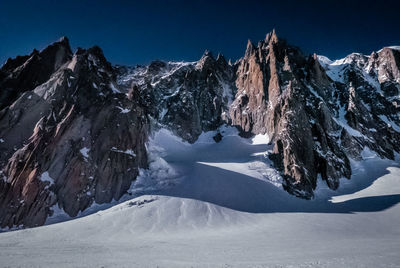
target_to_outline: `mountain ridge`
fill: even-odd
[[[4,177],[0,182],[0,226],[41,226],[52,212],[51,207],[57,205],[72,217],[95,202],[106,203],[121,197],[138,175],[138,169],[148,167],[146,143],[154,129],[167,128],[186,141],[194,143],[201,133],[218,129],[224,125],[237,126],[242,136],[268,135],[274,150],[269,156],[284,179],[283,186],[288,192],[302,198],[311,199],[317,184],[317,178],[321,177],[331,189],[337,189],[341,178],[351,178],[350,158],[361,159],[364,148],[368,148],[385,158],[394,159],[394,154],[400,152],[400,51],[386,47],[370,56],[351,54],[343,60],[332,61],[317,55],[305,55],[296,47],[290,45],[273,31],[255,46],[249,40],[244,56],[232,65],[221,55],[215,57],[207,50],[198,62],[176,62],[154,61],[147,66],[131,67],[111,65],[97,46],[72,52],[67,38],[63,38],[39,52],[35,50],[31,55],[8,60],[0,70],[0,153],[0,168]],[[217,141],[224,137],[220,132]]]

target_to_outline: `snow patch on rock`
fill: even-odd
[[[81,150],[80,148],[80,151],[81,154],[85,159],[86,162],[89,157],[89,154],[88,154],[90,150],[89,148],[85,147],[84,146]]]
[[[125,114],[130,112],[132,110],[128,109],[118,106],[115,107],[119,109],[120,109],[120,113],[121,113]]]
[[[112,90],[113,93],[121,93],[121,91],[120,90],[116,88],[116,86],[111,82],[109,85],[111,90]]]
[[[45,172],[41,174],[40,179],[42,182],[46,182],[50,183],[44,188],[47,189],[52,185],[56,183],[55,182],[53,178],[49,175],[48,171]]]

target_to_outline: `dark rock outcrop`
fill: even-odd
[[[0,70],[0,110],[13,103],[23,92],[34,89],[37,86],[47,81],[53,73],[61,67],[65,63],[71,59],[72,55],[68,39],[64,37],[57,41],[40,52],[35,49],[29,56],[19,56],[14,59],[9,58]]]
[[[52,214],[52,206],[57,206],[71,216],[75,216],[93,203],[105,203],[114,199],[118,200],[128,189],[138,174],[138,169],[147,167],[147,155],[145,147],[148,130],[148,122],[147,115],[137,96],[127,97],[117,89],[112,67],[105,59],[102,52],[97,46],[88,50],[78,49],[71,59],[57,69],[46,82],[31,90],[27,88],[17,100],[3,112],[0,122],[0,136],[4,142],[0,144],[3,177],[0,181],[0,218],[1,226],[35,226],[44,224],[47,217]]]
[[[148,67],[138,67],[137,73],[134,70],[132,75],[126,74],[126,70],[120,70],[121,75],[128,78],[119,80],[125,81],[125,86],[129,88],[129,83],[134,83],[133,87],[139,88],[139,94],[142,98],[143,103],[148,107],[149,114],[159,123],[166,127],[169,127],[175,134],[192,143],[197,140],[198,136],[204,131],[214,130],[229,120],[228,114],[229,106],[232,100],[234,93],[234,67],[228,64],[221,54],[215,59],[211,53],[206,51],[202,57],[198,62],[190,63],[176,63],[156,61],[152,62]]]

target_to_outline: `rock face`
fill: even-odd
[[[53,210],[53,206],[58,206],[71,216],[75,216],[95,202],[99,203],[110,202],[113,198],[118,199],[124,194],[138,174],[138,168],[147,166],[147,155],[145,147],[148,130],[148,117],[137,96],[128,97],[118,91],[112,67],[105,59],[100,48],[94,47],[88,50],[79,49],[74,55],[70,54],[64,55],[64,51],[71,52],[64,39],[43,51],[56,47],[62,50],[50,55],[63,55],[62,59],[69,59],[55,66],[54,71],[47,81],[36,87],[36,82],[28,85],[12,105],[2,102],[5,107],[1,112],[0,123],[0,135],[3,141],[0,145],[2,172],[3,177],[0,181],[0,221],[2,227],[42,225]],[[13,66],[16,70],[30,64],[30,58],[19,66]],[[36,63],[40,66],[31,66],[32,70],[41,69],[41,63]],[[44,63],[52,61],[42,55]],[[6,68],[12,68],[7,63]]]
[[[341,178],[351,178],[350,159],[361,159],[365,151],[372,150],[382,157],[393,159],[400,149],[400,50],[396,47],[387,47],[368,56],[355,53],[334,62],[323,56],[304,55],[299,48],[290,45],[273,31],[256,45],[248,42],[244,57],[233,64],[227,62],[221,54],[215,58],[208,50],[197,62],[173,62],[155,61],[147,66],[112,66],[105,58],[100,48],[80,49],[72,53],[67,39],[63,38],[40,52],[34,50],[30,55],[8,60],[0,70],[0,227],[27,226],[42,225],[57,207],[74,217],[93,203],[103,203],[118,200],[128,189],[137,176],[139,168],[147,168],[146,140],[151,130],[163,127],[168,128],[186,141],[194,143],[203,131],[216,130],[223,124],[236,126],[243,136],[266,133],[274,147],[270,157],[284,178],[284,188],[290,193],[303,198],[311,199],[319,177],[332,189],[337,189]],[[213,138],[218,143],[224,137],[218,132]]]
[[[358,54],[351,55],[334,63],[321,56],[322,66],[317,55],[305,57],[298,48],[289,45],[283,40],[279,39],[274,31],[255,47],[249,40],[245,55],[238,63],[236,84],[237,92],[235,99],[230,108],[232,123],[240,128],[244,135],[257,134],[268,134],[274,144],[274,154],[270,155],[285,178],[285,189],[302,198],[311,198],[319,175],[333,189],[338,189],[340,177],[350,178],[351,170],[348,156],[360,160],[363,149],[369,148],[383,157],[394,159],[394,152],[400,152],[398,122],[399,116],[398,102],[399,94],[399,63],[398,50],[386,48],[368,57]]]
[[[49,46],[45,49],[41,51],[34,50],[29,56],[19,56],[14,59],[9,58],[0,70],[0,111],[8,104],[13,102],[24,92],[32,89],[48,80],[52,74],[66,62],[71,59],[72,53],[70,48],[68,39],[64,37],[57,42]]]
[[[285,180],[285,187],[289,192],[301,197],[310,198],[316,186],[318,173],[334,190],[338,187],[339,178],[344,177],[350,178],[351,173],[349,161],[342,148],[338,144],[338,134],[341,130],[340,126],[334,121],[336,99],[333,93],[338,90],[335,84],[327,76],[315,56],[305,57],[298,48],[289,45],[283,40],[279,39],[273,30],[255,47],[249,40],[245,55],[238,63],[236,86],[238,91],[230,110],[233,125],[237,125],[245,134],[268,134],[274,145],[274,153],[270,157],[275,161],[277,168],[281,170]]]
[[[377,53],[373,53],[368,57],[360,54],[354,53],[341,60],[333,62],[326,62],[325,67],[328,75],[335,81],[339,88],[344,89],[338,92],[342,105],[338,111],[339,115],[348,125],[352,138],[347,137],[343,137],[342,141],[345,146],[347,154],[354,158],[359,158],[362,150],[367,147],[379,154],[382,157],[393,159],[394,153],[400,151],[399,140],[400,124],[399,111],[400,91],[398,90],[400,86],[399,70],[400,62],[400,50],[388,47],[381,50]]]
[[[146,67],[140,67],[129,70],[123,67],[119,67],[121,77],[119,80],[128,88],[131,84],[138,88],[151,117],[157,122],[163,126],[169,127],[175,134],[192,143],[197,140],[198,136],[204,131],[208,131],[216,129],[225,122],[228,122],[228,114],[229,106],[235,93],[234,80],[234,67],[228,64],[221,54],[216,58],[207,50],[198,62],[188,63],[180,63],[155,61]]]

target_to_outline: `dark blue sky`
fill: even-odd
[[[197,60],[206,48],[215,53],[222,52],[227,58],[238,59],[244,54],[247,38],[255,42],[264,38],[266,33],[275,27],[279,36],[286,38],[289,42],[302,48],[304,52],[322,54],[332,58],[342,57],[352,52],[368,53],[388,45],[400,45],[400,1],[286,1],[282,0],[268,1],[234,1],[217,0],[211,1],[157,1],[153,0],[133,1],[91,1],[11,0],[0,0],[0,63],[4,62],[8,57],[30,53],[34,47],[40,49],[64,35],[69,37],[73,50],[78,46],[86,48],[96,44],[102,47],[107,59],[113,63],[134,65],[147,63],[153,59],[174,60]]]

